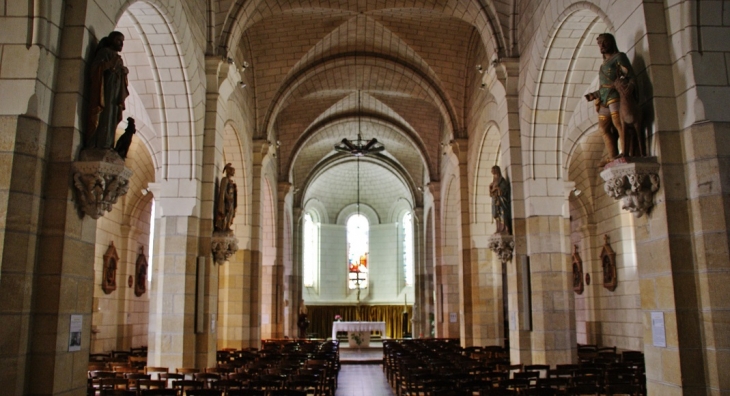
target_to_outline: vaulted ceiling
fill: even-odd
[[[279,142],[279,180],[292,182],[296,189],[303,188],[300,200],[314,192],[326,195],[328,188],[356,192],[356,175],[355,159],[334,151],[333,146],[343,138],[355,139],[360,129],[364,139],[376,138],[386,146],[384,152],[368,160],[366,167],[371,182],[399,180],[403,187],[389,190],[415,204],[418,199],[416,189],[431,180],[437,180],[441,158],[441,143],[452,139],[455,132],[464,130],[469,76],[474,71],[473,56],[468,52],[483,35],[453,8],[446,12],[437,1],[399,7],[369,2],[324,2],[318,6],[304,6],[273,10],[268,6],[244,29],[237,49],[238,59],[243,59],[250,64],[251,92],[256,110],[256,134],[261,138]],[[332,199],[333,205],[345,205],[353,197]]]

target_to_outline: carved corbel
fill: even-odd
[[[488,248],[494,252],[500,259],[501,262],[506,263],[512,260],[514,249],[514,238],[512,235],[500,234],[495,234],[490,236],[488,240]]]
[[[222,265],[238,250],[237,240],[233,235],[226,233],[221,233],[215,232],[211,239],[211,247],[215,263]]]
[[[86,150],[81,153],[81,160],[72,164],[73,183],[75,188],[76,200],[79,208],[84,214],[96,219],[111,211],[112,205],[116,203],[119,198],[127,193],[129,186],[129,180],[133,174],[132,170],[124,166],[124,162],[114,150]]]
[[[630,157],[616,160],[608,163],[600,174],[605,181],[604,190],[610,197],[621,201],[622,209],[628,210],[637,217],[641,217],[650,211],[654,204],[654,196],[659,188],[658,164],[655,157],[643,158],[634,158]]]

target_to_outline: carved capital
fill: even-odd
[[[211,240],[212,254],[216,263],[222,265],[238,250],[237,240],[232,233],[222,232],[215,232]]]
[[[72,164],[73,181],[75,189],[76,200],[79,208],[83,213],[93,218],[97,219],[110,211],[119,198],[127,193],[129,186],[129,180],[133,173],[131,169],[125,167],[123,161],[112,161],[105,158],[95,161],[77,161]]]
[[[500,259],[504,263],[511,261],[513,256],[514,248],[515,245],[513,236],[504,234],[495,234],[490,236],[488,240],[488,248],[494,252]]]
[[[658,164],[655,157],[647,158],[624,158],[608,163],[600,174],[605,181],[604,189],[609,196],[617,200],[621,200],[622,208],[631,212],[637,217],[641,217],[650,211],[654,204],[654,196],[659,188]]]

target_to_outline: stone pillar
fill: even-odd
[[[569,220],[563,216],[552,216],[545,215],[526,218],[526,231],[529,256],[532,309],[532,329],[531,338],[532,364],[547,364],[570,363],[576,360],[576,345],[574,300],[572,288],[572,270],[569,239],[570,227]],[[517,268],[522,265],[518,261]]]
[[[150,292],[150,312],[148,352],[148,365],[174,368],[179,367],[193,367],[206,362],[196,362],[196,338],[195,333],[196,303],[196,277],[198,261],[198,242],[199,218],[193,214],[198,201],[195,197],[179,197],[179,191],[188,190],[182,185],[196,181],[175,180],[162,183],[150,183],[149,188],[154,195],[156,204],[155,217],[155,241],[152,265],[152,276]],[[206,259],[206,265],[210,263],[210,259]]]
[[[460,251],[458,269],[459,299],[459,333],[462,346],[474,346],[473,334],[474,328],[474,310],[478,308],[474,299],[478,281],[478,267],[472,260],[471,227],[469,208],[468,151],[468,140],[460,138],[454,141],[451,147],[454,154],[458,160],[459,193],[460,209],[458,225],[460,238],[459,243]]]
[[[251,225],[250,278],[251,283],[250,292],[250,330],[249,343],[255,347],[259,347],[262,337],[268,337],[269,332],[264,336],[263,329],[263,307],[264,273],[262,253],[265,235],[264,230],[264,209],[262,200],[264,196],[264,169],[271,147],[267,140],[255,139],[253,143],[253,156],[252,161],[253,173],[251,203],[252,213]],[[269,277],[273,273],[269,270]]]
[[[713,122],[695,125],[682,131],[688,172],[689,188],[689,208],[692,213],[690,227],[696,262],[691,272],[675,273],[675,284],[681,287],[678,312],[678,324],[682,330],[680,341],[683,368],[682,375],[689,382],[701,374],[694,360],[699,359],[705,362],[705,389],[708,394],[730,393],[730,376],[722,373],[730,373],[730,296],[727,291],[730,280],[730,140],[730,123]],[[684,297],[685,290],[691,290],[693,284],[698,287],[696,309]],[[701,337],[697,337],[693,329],[701,330]],[[695,390],[684,393],[689,394]]]
[[[297,325],[298,313],[301,301],[303,297],[302,248],[302,208],[296,207],[292,209],[290,244],[290,251],[291,271],[290,276],[285,278],[285,282],[289,282],[289,290],[285,297],[288,301],[288,313],[285,322],[285,334],[292,338],[296,336],[299,332]],[[295,202],[297,197],[293,197]]]
[[[0,382],[3,395],[36,395],[85,394],[94,282],[94,254],[97,222],[89,217],[81,219],[72,199],[71,165],[81,146],[79,110],[83,88],[78,82],[79,73],[85,66],[83,54],[87,53],[89,40],[83,21],[61,19],[72,17],[64,12],[42,15],[48,7],[36,7],[34,15],[15,14],[15,18],[38,26],[41,30],[28,31],[28,38],[18,29],[3,38],[2,78],[8,78],[15,88],[3,95],[12,95],[0,118],[0,163],[3,170],[0,181],[0,255],[2,270],[0,274],[0,313],[3,323],[0,333]],[[71,315],[80,315],[82,320],[80,350],[69,351]],[[51,26],[66,26],[60,34],[36,34]],[[84,0],[73,4],[78,12],[86,7]],[[11,25],[10,18],[3,18],[1,23]]]
[[[472,293],[474,306],[473,313],[474,317],[473,324],[473,345],[502,345],[504,337],[503,322],[504,318],[503,309],[502,261],[486,247],[474,247],[472,251],[473,268],[472,275],[474,286]]]

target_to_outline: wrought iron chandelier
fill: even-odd
[[[343,138],[340,143],[334,145],[334,149],[339,152],[349,153],[357,157],[361,157],[369,154],[381,152],[385,149],[384,145],[375,138],[368,140],[363,139],[361,133],[361,94],[359,89],[358,91],[358,129],[357,138],[354,140],[350,140],[346,138]]]

